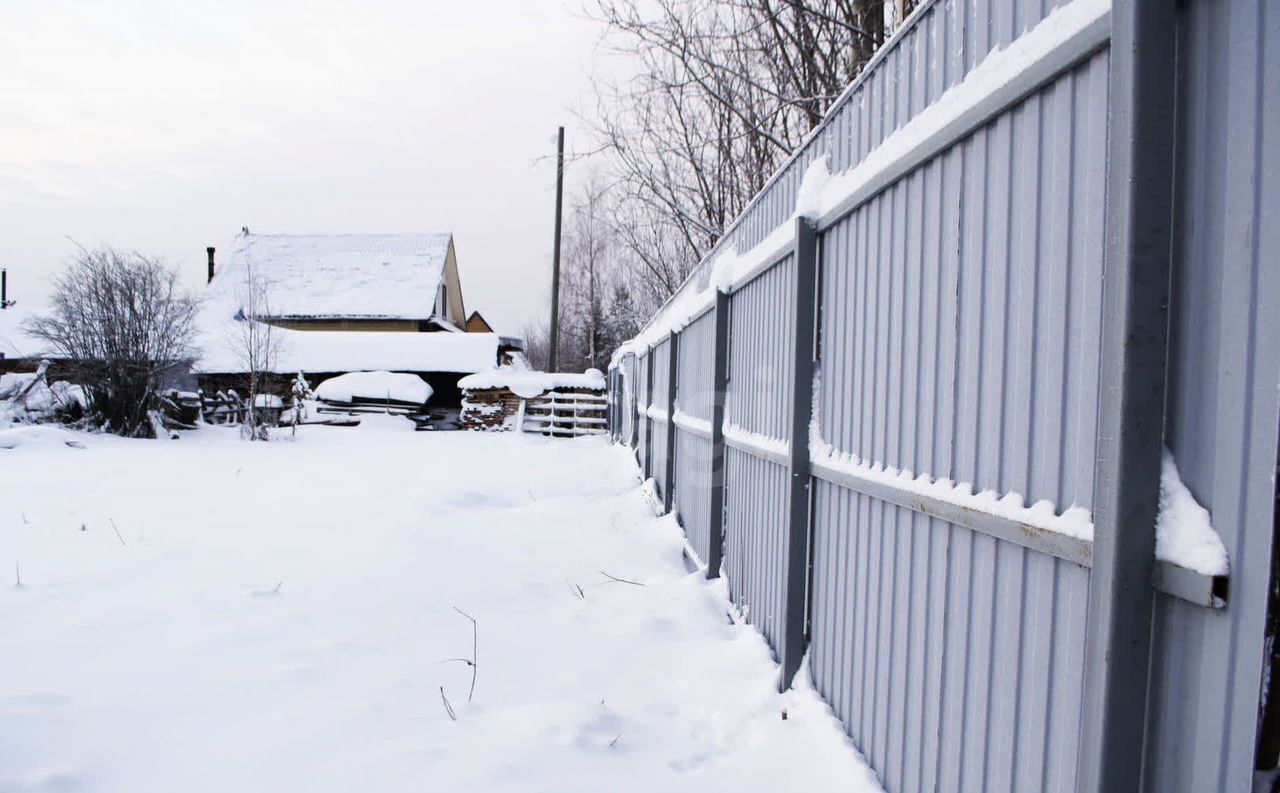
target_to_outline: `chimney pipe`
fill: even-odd
[[[207,247],[207,283],[211,281],[214,276],[215,268],[215,247]]]

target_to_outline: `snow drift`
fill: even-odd
[[[390,400],[418,404],[427,404],[433,393],[432,387],[416,375],[379,371],[349,373],[325,380],[314,390],[318,399],[331,402],[351,402],[357,399],[372,400]]]

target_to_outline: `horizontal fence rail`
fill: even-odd
[[[1252,506],[1237,513],[1230,478],[1208,485],[1212,466],[1191,468],[1240,537],[1227,537],[1232,574],[1207,574],[1167,558],[1146,559],[1153,607],[1152,660],[1117,668],[1091,625],[1109,613],[1098,595],[1125,575],[1113,557],[1095,561],[1095,542],[1152,528],[1117,524],[1098,504],[1132,499],[1098,468],[1102,449],[1137,449],[1102,372],[1127,356],[1107,284],[1128,267],[1127,253],[1107,247],[1108,211],[1133,200],[1166,224],[1158,194],[1136,195],[1108,169],[1115,152],[1113,101],[1136,80],[1180,80],[1180,101],[1210,118],[1205,84],[1228,75],[1226,41],[1255,59],[1280,50],[1280,15],[1262,15],[1260,2],[1240,2],[1260,32],[1208,15],[1207,0],[1190,0],[1175,18],[1187,60],[1132,74],[1131,53],[1112,53],[1113,24],[1135,25],[1130,5],[1097,0],[938,0],[923,3],[642,333],[616,357],[615,406],[615,440],[635,447],[643,473],[685,530],[689,557],[711,577],[725,574],[735,616],[761,631],[780,662],[779,687],[788,687],[806,651],[811,679],[889,791],[1133,789],[1140,769],[1146,790],[1235,790],[1251,770],[1270,553],[1272,480],[1261,479]],[[1277,422],[1280,330],[1269,338],[1261,379],[1207,397],[1186,372],[1208,355],[1198,335],[1170,330],[1171,409],[1181,436],[1165,439],[1174,448],[1214,447],[1192,427],[1198,407],[1229,423],[1254,399],[1265,405],[1256,425],[1232,424],[1226,454],[1275,463]],[[1247,327],[1229,324],[1227,302],[1257,305],[1243,285],[1265,280],[1256,269],[1230,288],[1188,250],[1205,173],[1229,154],[1189,116],[1177,116],[1186,145],[1201,153],[1179,176],[1188,221],[1176,229],[1170,301],[1187,319],[1199,313],[1239,341],[1278,321],[1263,311]],[[1278,83],[1235,63],[1246,84],[1231,94],[1246,108],[1266,91],[1280,105]],[[1148,674],[1153,686],[1129,697],[1138,713],[1123,713],[1107,675]],[[1237,742],[1196,724],[1199,705],[1215,710],[1210,721],[1243,737]],[[1178,685],[1182,670],[1212,695],[1201,704]],[[1198,642],[1199,661],[1171,660],[1181,640]],[[808,178],[817,179],[822,201],[796,206]],[[1201,760],[1174,749],[1183,737],[1211,753]],[[1170,129],[1125,132],[1159,147]],[[1229,666],[1248,680],[1230,687],[1211,677]],[[1280,189],[1267,191],[1242,176],[1243,185],[1280,207]],[[1204,209],[1227,224],[1226,202]],[[1083,752],[1106,734],[1117,745]],[[1242,372],[1260,364],[1229,353]],[[1236,213],[1261,212],[1234,199]]]

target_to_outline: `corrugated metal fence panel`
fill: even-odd
[[[709,553],[710,530],[711,462],[712,446],[710,440],[676,427],[676,460],[674,506],[689,543],[701,563],[705,564]],[[700,420],[709,421],[712,414],[715,329],[715,311],[708,311],[680,331],[678,349],[677,406],[680,411]]]
[[[666,412],[668,422],[670,418],[668,385],[670,377],[670,362],[671,344],[668,338],[653,346],[650,358],[650,364],[653,368],[653,391],[650,404],[657,410]],[[654,480],[659,496],[666,497],[666,475],[667,457],[671,450],[668,447],[667,422],[650,419],[652,423],[652,446],[650,452],[651,469],[649,474]]]
[[[1096,411],[1108,81],[1106,52],[1101,52],[881,193],[824,234],[819,432],[825,440],[863,460],[964,482],[1066,506],[1090,504]],[[890,790],[1074,790],[1089,573],[1080,567],[820,481],[815,491],[811,665],[814,680]]]
[[[814,566],[809,661],[815,684],[890,791],[1069,791],[1074,789],[1084,629],[1087,614],[1088,570],[825,482],[815,482]]]
[[[726,474],[724,545],[724,562],[731,600],[743,616],[762,632],[769,644],[776,652],[782,636],[788,473],[786,468],[729,447],[725,450]]]
[[[650,451],[649,437],[652,429],[653,423],[647,414],[649,401],[648,372],[652,358],[647,352],[637,356],[636,371],[636,385],[638,397],[637,407],[638,413],[637,440],[637,456],[642,472],[642,476],[646,477],[650,475],[649,455]]]
[[[668,385],[670,378],[669,364],[670,360],[671,344],[669,339],[665,339],[653,346],[651,357],[651,365],[653,369],[653,391],[650,402],[653,406],[663,411],[668,411]]]
[[[1172,281],[1168,437],[1184,482],[1206,508],[1227,549],[1231,566],[1229,603],[1224,612],[1213,613],[1165,596],[1158,596],[1145,783],[1151,793],[1250,790],[1264,649],[1264,629],[1274,516],[1272,468],[1276,463],[1277,384],[1280,380],[1280,322],[1276,310],[1280,287],[1280,225],[1280,82],[1280,8],[1266,0],[1193,0],[1180,11],[1179,132],[1174,277]]]
[[[857,458],[1058,505],[1091,507],[1098,377],[1108,54],[1101,51],[875,197],[823,234],[823,306],[818,428],[824,439]],[[1168,436],[1190,490],[1208,507],[1232,557],[1231,602],[1219,613],[1158,596],[1146,784],[1149,791],[1247,790],[1250,786],[1273,521],[1280,331],[1274,306],[1280,233],[1269,219],[1280,213],[1280,159],[1272,142],[1280,133],[1280,19],[1263,0],[1187,0],[1180,12],[1178,221],[1171,312]],[[810,666],[818,686],[890,790],[1070,790],[1074,785],[1089,572],[1082,568],[823,482],[815,482]],[[789,216],[804,167],[825,152],[836,172],[851,166],[960,79],[994,47],[1005,46],[1064,0],[941,0],[925,5],[892,47],[886,48],[796,159],[781,171],[720,242],[746,251]],[[732,448],[726,450],[725,563],[732,600],[776,648],[781,633],[787,470]],[[792,360],[790,261],[743,286],[732,298],[727,421],[746,430],[785,440],[790,412],[787,376]],[[693,285],[707,284],[705,263]]]
[[[790,436],[791,402],[788,379],[794,357],[794,259],[790,255],[734,292],[730,301],[729,373],[725,409],[726,422],[744,430],[781,440]],[[759,628],[776,652],[782,633],[788,474],[786,467],[730,448],[726,450],[726,482],[724,554],[732,600],[749,622]]]
[[[701,315],[680,332],[678,347],[677,407],[683,412],[704,420],[710,420],[712,415],[715,326],[715,313],[713,309]]]
[[[1046,498],[1061,508],[1090,505],[1101,319],[1100,313],[1107,100],[1107,55],[1102,52],[887,189],[826,232],[823,238],[822,372],[818,402],[820,435],[839,450],[863,460],[974,485],[976,490],[1022,493],[1029,504]]]
[[[676,428],[676,464],[674,502],[673,506],[691,548],[697,556],[699,563],[705,565],[709,557],[710,537],[711,467],[712,445],[710,440]]]
[[[730,305],[730,346],[729,379],[726,396],[726,421],[742,429],[777,439],[787,439],[790,433],[791,403],[789,376],[794,354],[794,258],[789,256],[734,292]]]

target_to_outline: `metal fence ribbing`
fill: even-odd
[[[1068,16],[1107,11],[1023,61],[1031,67],[975,88],[964,81],[989,50],[1017,41],[1051,9],[1019,0],[927,2],[862,78],[801,153],[735,223],[724,244],[749,249],[785,220],[804,166],[826,151],[835,171],[853,166],[952,87],[991,91],[950,126],[923,135],[840,205],[792,233],[792,246],[716,295],[714,308],[636,359],[663,366],[663,394],[647,398],[633,442],[711,577],[724,569],[732,602],[776,650],[785,686],[807,646],[813,679],[889,791],[1133,789],[1238,789],[1249,773],[1270,553],[1270,462],[1275,460],[1276,346],[1256,329],[1275,324],[1250,284],[1276,284],[1259,266],[1263,237],[1239,234],[1255,256],[1249,272],[1219,228],[1253,225],[1280,191],[1235,167],[1243,187],[1200,188],[1242,151],[1258,155],[1259,128],[1280,129],[1280,81],[1262,79],[1263,52],[1280,51],[1280,23],[1247,0],[1257,27],[1205,17],[1204,0],[1189,0],[1178,19],[1188,64],[1141,67],[1142,49],[1110,50],[1111,10],[1092,0],[1071,0]],[[1154,479],[1161,439],[1185,459],[1195,493],[1228,528],[1232,603],[1220,578],[1150,559]],[[1165,97],[1180,68],[1194,73],[1178,104],[1201,108],[1215,89],[1229,91],[1254,125],[1238,147],[1217,146],[1194,114],[1177,116],[1178,134],[1199,158],[1176,166],[1186,222],[1168,230],[1170,181],[1152,161],[1167,157],[1173,122],[1124,125],[1142,79],[1158,82],[1146,99]],[[1165,355],[1156,337],[1164,299],[1153,289],[1139,306],[1120,285],[1164,278],[1170,257],[1177,262],[1170,301],[1180,314]],[[1085,512],[1098,540],[1048,529],[1070,506]],[[1128,212],[1175,250],[1128,242],[1119,212]],[[1129,3],[1117,4],[1116,41],[1131,42],[1142,21]],[[1151,639],[1151,597],[1114,597],[1154,578],[1158,634]],[[1220,357],[1234,362],[1222,382],[1207,390],[1202,375]],[[1239,346],[1197,333],[1196,316]],[[1213,272],[1219,260],[1241,272],[1239,284]],[[1171,15],[1147,30],[1169,44]],[[1219,232],[1196,231],[1203,204]],[[1176,659],[1181,641],[1196,641],[1195,659]],[[1157,396],[1169,365],[1170,413]],[[1212,464],[1219,446],[1235,465],[1229,472]],[[685,288],[707,287],[709,264]],[[1130,168],[1154,178],[1138,192]],[[1228,73],[1239,75],[1246,87],[1219,85]],[[1136,351],[1122,346],[1137,337],[1153,341]],[[1237,46],[1210,51],[1208,44],[1228,38]],[[1001,508],[972,500],[993,492]],[[1268,114],[1250,104],[1273,95]],[[1177,751],[1181,739],[1206,751]],[[1231,314],[1231,299],[1254,313]]]

